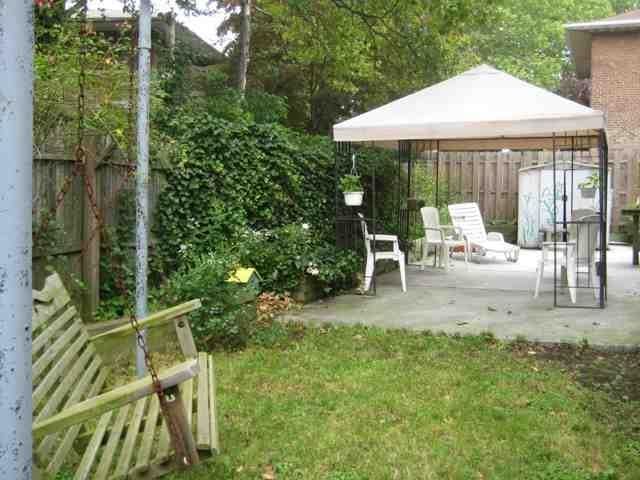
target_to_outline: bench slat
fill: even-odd
[[[75,480],[88,480],[90,473],[98,452],[100,448],[113,413],[113,410],[102,415],[87,447],[74,477]]]
[[[110,468],[113,462],[114,455],[121,438],[125,423],[131,409],[131,405],[126,405],[119,410],[119,411],[113,427],[109,434],[109,438],[101,457],[98,467],[94,476],[95,480],[106,480],[108,476]]]
[[[121,477],[126,477],[127,472],[128,472],[136,441],[146,406],[147,397],[144,397],[136,402],[132,418],[128,426],[126,435],[120,456],[118,460],[115,475],[116,478]]]
[[[55,475],[63,464],[67,457],[82,427],[82,424],[72,426],[66,433],[58,449],[55,453],[51,462],[47,467],[47,470],[50,474]],[[92,385],[87,395],[88,398],[97,394],[101,389],[105,381],[108,374],[108,369],[101,369],[95,381]],[[58,435],[52,435],[48,437],[54,440],[58,438]],[[81,396],[71,403],[70,404],[76,403],[81,400]]]
[[[63,376],[62,380],[52,396],[59,397],[64,396],[77,378],[86,364],[96,354],[91,345],[78,357],[77,354],[87,342],[88,336],[83,332],[63,355],[60,359],[39,383],[34,383],[35,389],[32,396],[34,412],[54,384]],[[74,366],[69,370],[72,361]]]
[[[38,360],[33,364],[32,371],[33,378],[37,379],[40,375],[60,353],[67,345],[71,343],[80,332],[82,330],[84,331],[80,322],[76,319],[73,323],[49,348],[45,350]]]
[[[53,338],[54,334],[67,324],[76,314],[77,312],[73,305],[68,308],[54,321],[49,325],[38,335],[34,336],[32,347],[32,357],[35,358],[41,349]]]
[[[94,387],[96,383],[91,384],[91,381],[100,367],[100,359],[94,359],[89,368],[85,371],[77,385],[63,406],[69,406],[82,400],[86,391],[90,389],[86,397],[90,397],[95,389]],[[37,453],[40,458],[45,458],[49,456],[54,445],[57,435],[50,435],[42,439],[38,448]],[[53,408],[48,408],[49,401],[39,414],[43,419],[49,417],[53,412]]]
[[[198,449],[211,449],[210,423],[208,416],[209,412],[208,363],[206,353],[198,353],[199,370],[197,386],[197,406],[196,445]]]
[[[209,416],[211,440],[211,451],[215,453],[219,453],[219,437],[216,413],[217,409],[216,405],[215,374],[213,361],[213,357],[211,355],[207,355],[208,359],[209,389]]]
[[[136,468],[145,469],[143,468],[148,467],[153,443],[155,438],[155,433],[157,425],[159,413],[159,400],[157,395],[153,395],[151,398],[149,410],[145,422],[145,426],[139,451],[136,463]]]
[[[163,418],[161,425],[160,436],[158,446],[158,452],[155,460],[161,463],[167,460],[169,456],[170,444],[170,439],[169,434],[166,423]]]

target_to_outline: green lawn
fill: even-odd
[[[284,347],[254,347],[234,354],[217,353],[218,413],[223,454],[214,461],[188,472],[174,475],[174,479],[308,479],[341,480],[380,479],[640,479],[640,437],[622,433],[619,419],[636,418],[640,410],[639,401],[619,403],[600,392],[589,391],[575,383],[559,366],[539,361],[533,356],[515,355],[510,347],[489,337],[456,338],[360,328],[307,329],[305,337]]]

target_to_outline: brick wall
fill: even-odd
[[[606,112],[609,142],[611,146],[633,145],[640,146],[640,31],[622,33],[598,33],[593,35],[592,44],[592,56],[591,67],[592,84],[591,107]]]

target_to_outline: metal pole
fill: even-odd
[[[440,154],[439,145],[439,140],[436,141],[436,145],[435,168],[435,207],[439,210],[439,158]]]
[[[136,188],[136,318],[144,318],[148,315],[147,304],[148,239],[148,194],[149,172],[149,99],[150,77],[151,23],[151,0],[141,0],[140,4],[138,38],[139,55],[138,60],[138,101],[137,124],[137,165]],[[146,372],[143,350],[136,343],[136,368],[138,376],[144,376]],[[146,331],[142,331],[141,335],[146,336]]]
[[[32,274],[31,267],[32,230],[31,226],[32,188],[33,66],[33,0],[0,1],[0,147],[3,168],[0,177],[0,479],[28,480],[32,478],[32,402],[31,351]]]
[[[557,296],[557,291],[558,287],[557,282],[557,208],[556,193],[557,189],[556,168],[556,143],[555,132],[552,135],[552,161],[553,169],[552,167],[553,181],[553,237],[554,259],[554,307],[558,307]],[[564,256],[568,255],[568,251],[566,251]]]

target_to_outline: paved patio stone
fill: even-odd
[[[640,268],[632,266],[630,246],[612,246],[608,252],[609,274],[609,291],[607,307],[603,309],[553,308],[553,267],[546,269],[540,297],[533,299],[536,275],[535,268],[539,254],[538,250],[522,250],[518,264],[508,263],[498,257],[487,257],[470,264],[467,271],[462,260],[454,259],[454,269],[447,274],[443,270],[427,267],[423,270],[416,266],[410,266],[407,271],[408,293],[402,294],[400,287],[399,273],[395,271],[377,277],[377,296],[343,295],[309,304],[301,311],[289,314],[285,318],[316,325],[325,323],[374,325],[380,327],[464,334],[476,334],[489,331],[501,339],[514,339],[520,336],[533,341],[578,343],[586,340],[592,345],[610,348],[634,348],[640,344]],[[594,299],[591,290],[578,291],[578,303],[590,303]],[[560,301],[569,305],[568,294],[559,295]]]

